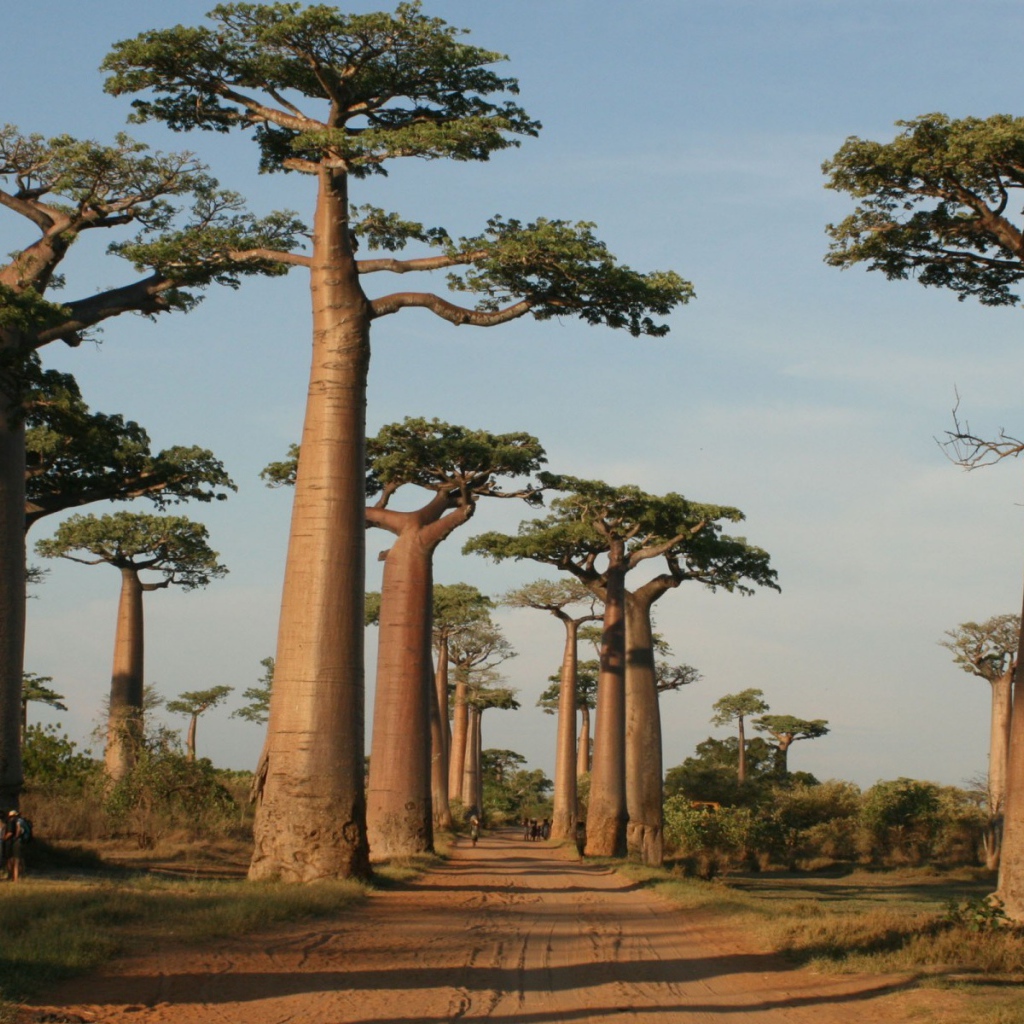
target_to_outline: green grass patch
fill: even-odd
[[[59,980],[95,969],[128,948],[141,953],[170,943],[191,944],[263,930],[279,924],[315,918],[331,918],[364,897],[366,888],[357,882],[337,881],[298,886],[275,883],[175,880],[142,875],[115,880],[28,880],[0,888],[0,933],[5,937],[0,950],[0,1000],[19,1000],[38,993]]]

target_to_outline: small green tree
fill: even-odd
[[[819,738],[829,733],[827,720],[806,720],[787,715],[763,715],[753,721],[756,730],[772,736],[775,741],[775,771],[781,781],[788,775],[788,750],[798,740]]]
[[[273,684],[275,660],[272,656],[260,660],[265,672],[259,679],[256,686],[245,689],[241,695],[249,702],[232,713],[232,717],[237,717],[255,724],[265,724],[268,718],[270,698]]]
[[[21,698],[21,723],[22,745],[24,745],[25,736],[28,725],[28,703],[33,702],[42,703],[57,710],[67,711],[67,706],[63,703],[64,695],[57,693],[48,685],[53,682],[52,677],[38,675],[34,673],[23,673],[23,678]]]
[[[204,690],[182,692],[179,697],[166,702],[166,709],[173,714],[181,714],[189,717],[189,724],[186,737],[186,756],[189,761],[194,761],[196,752],[196,733],[198,718],[207,711],[223,703],[235,687],[225,685],[217,685]]]
[[[763,691],[756,688],[749,688],[736,694],[728,694],[714,703],[713,708],[715,712],[711,720],[712,724],[722,726],[736,722],[738,733],[738,748],[737,779],[741,787],[747,778],[747,747],[745,737],[745,718],[769,711],[769,706],[763,699]]]
[[[122,579],[111,686],[105,760],[109,777],[116,782],[129,772],[142,743],[144,678],[143,645],[143,593],[175,586],[190,591],[204,586],[228,573],[208,544],[206,527],[180,516],[153,516],[121,512],[102,516],[75,515],[61,523],[52,539],[37,541],[36,552],[45,557],[61,557],[87,565],[108,564],[119,570]],[[143,573],[156,574],[157,580],[144,581]]]

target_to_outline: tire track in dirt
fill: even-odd
[[[101,974],[66,984],[36,1010],[103,1024],[442,1024],[477,1020],[495,1024],[738,1023],[789,1024],[900,1024],[936,1001],[933,994],[907,991],[903,979],[872,976],[829,976],[793,969],[707,916],[682,911],[608,870],[571,861],[567,852],[523,840],[512,831],[483,837],[477,846],[457,846],[450,861],[413,883],[372,895],[368,902],[335,921],[234,940],[206,949],[178,950],[120,961]]]

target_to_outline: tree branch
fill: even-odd
[[[371,317],[377,318],[394,313],[403,308],[419,307],[428,309],[440,318],[459,326],[464,325],[488,327],[511,321],[525,315],[535,305],[530,301],[525,299],[502,310],[490,312],[469,309],[458,306],[431,293],[402,292],[381,297],[371,302]]]

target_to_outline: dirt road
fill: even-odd
[[[381,892],[337,922],[323,922],[224,943],[216,947],[120,961],[102,975],[71,982],[49,997],[50,1019],[142,1024],[395,1024],[486,1020],[495,1024],[608,1024],[619,1020],[657,1024],[677,1022],[824,1024],[902,1022],[936,998],[934,993],[909,992],[901,979],[872,976],[828,976],[795,969],[703,915],[684,912],[610,871],[564,859],[569,855],[510,833],[485,836],[475,849],[463,839],[449,862],[406,888]]]

